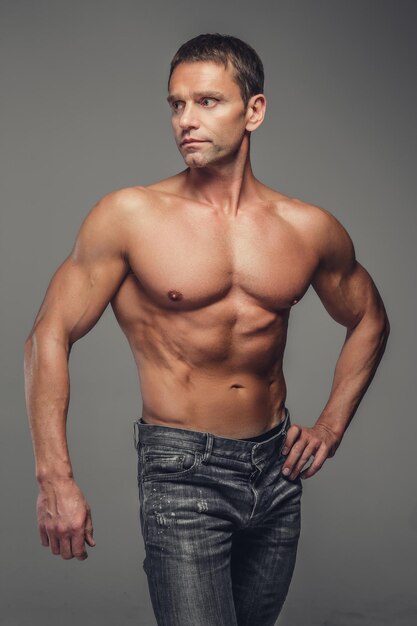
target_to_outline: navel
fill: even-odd
[[[171,290],[168,292],[168,296],[171,300],[176,301],[182,300],[183,296],[181,292],[175,290]]]
[[[235,384],[231,385],[231,388],[243,388],[243,385],[238,384]]]

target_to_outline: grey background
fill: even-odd
[[[416,40],[415,33],[416,3],[403,0],[236,2],[160,1],[1,1],[1,17],[2,157],[1,274],[1,403],[1,623],[8,626],[113,624],[151,626],[155,624],[142,565],[144,545],[139,531],[135,452],[132,442],[132,422],[140,415],[141,403],[133,357],[109,308],[91,333],[74,346],[70,362],[71,388],[68,435],[75,476],[92,507],[97,545],[85,562],[61,560],[39,544],[35,511],[37,488],[23,392],[23,345],[52,275],[70,251],[81,221],[98,199],[115,188],[154,182],[185,168],[173,139],[165,96],[169,62],[180,44],[204,31],[238,35],[255,47],[265,64],[267,111],[265,122],[252,137],[252,164],[256,177],[279,191],[327,208],[344,224],[354,241],[358,259],[372,275],[386,305],[392,328],[386,355],[335,457],[314,477],[304,482],[302,533],[294,578],[279,623],[283,626],[414,625],[417,611],[415,595],[417,514],[415,443],[417,437],[415,395],[416,139]],[[345,330],[331,319],[311,288],[292,314],[286,351],[287,403],[294,422],[313,425],[326,401]]]

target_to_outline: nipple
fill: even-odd
[[[171,300],[176,301],[181,300],[183,297],[181,293],[181,292],[175,290],[171,290],[168,292],[168,296]]]

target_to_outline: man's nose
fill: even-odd
[[[196,128],[200,125],[196,115],[195,108],[190,104],[185,106],[180,116],[179,122],[180,128]]]

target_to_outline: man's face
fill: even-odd
[[[181,62],[173,72],[170,79],[168,100],[172,111],[172,124],[177,145],[188,167],[203,167],[233,161],[244,137],[246,122],[246,112],[239,87],[233,79],[232,66],[229,62],[227,69],[223,65],[209,61]],[[193,143],[183,143],[183,141],[191,138],[200,141]]]

